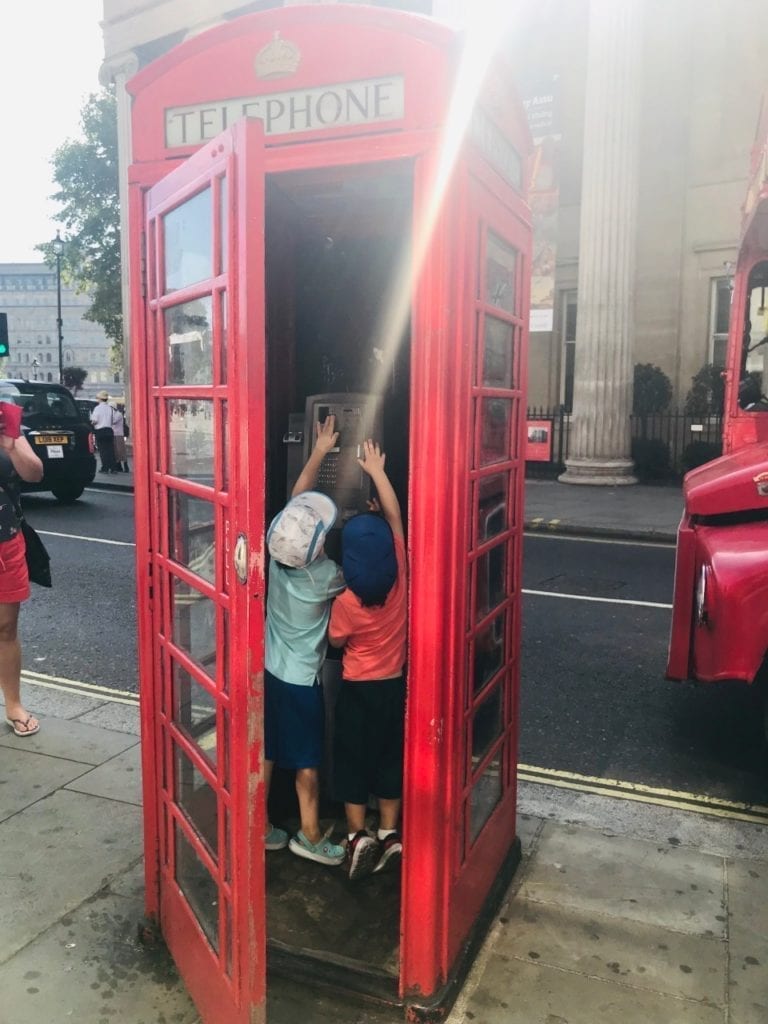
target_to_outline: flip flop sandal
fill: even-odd
[[[30,714],[26,719],[18,718],[6,718],[6,722],[11,728],[17,737],[25,737],[35,735],[39,730],[40,726],[39,722],[34,728],[29,729],[25,728],[18,728],[26,726],[34,716]]]

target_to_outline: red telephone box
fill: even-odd
[[[429,19],[376,9],[334,6],[282,9],[245,16],[186,41],[143,70],[128,84],[133,101],[130,203],[137,537],[148,916],[156,921],[207,1024],[263,1020],[266,963],[406,1006],[412,1017],[429,1016],[448,1005],[520,857],[515,823],[526,358],[530,224],[525,195],[528,131],[505,64],[489,58],[483,75],[462,63],[462,41]],[[402,878],[352,887],[341,871],[263,850],[262,713],[265,525],[285,500],[291,443],[301,441],[301,414],[321,394],[376,396],[391,475],[407,512],[410,600]],[[343,945],[350,925],[321,940],[311,935],[311,916],[346,908],[360,921],[371,916],[381,941],[367,960]]]

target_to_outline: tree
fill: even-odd
[[[55,152],[52,161],[57,190],[51,197],[62,206],[54,219],[64,226],[64,250],[62,256],[62,276],[79,291],[88,293],[92,300],[84,318],[101,325],[112,344],[112,361],[116,369],[122,369],[122,315],[117,125],[115,91],[111,88],[90,95],[81,111],[82,139],[65,141]],[[49,241],[36,246],[50,266],[56,265]]]
[[[705,416],[722,414],[724,406],[724,381],[722,368],[718,367],[711,363],[706,363],[692,378],[692,384],[687,394],[685,404],[685,413],[694,416]]]
[[[74,395],[81,389],[88,374],[87,370],[81,367],[76,366],[64,367],[62,373],[62,383],[71,390]]]
[[[634,368],[633,391],[633,413],[642,417],[663,412],[668,406],[672,397],[672,385],[670,380],[661,368],[650,363],[642,364],[637,363]]]

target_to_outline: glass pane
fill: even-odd
[[[221,642],[219,646],[220,663],[219,664],[219,676],[222,681],[222,690],[226,693],[229,688],[229,660],[230,638],[229,616],[226,609],[220,609],[222,626],[221,635]]]
[[[170,490],[168,494],[169,506],[169,555],[178,562],[186,566],[212,584],[215,582],[215,507],[209,502],[189,496],[183,493]]]
[[[514,334],[514,326],[491,316],[485,316],[485,339],[483,373],[483,385],[491,387],[504,388],[513,388]]]
[[[219,293],[220,309],[221,339],[220,357],[221,373],[221,378],[220,383],[225,384],[227,380],[228,330],[228,311],[227,292],[223,291]]]
[[[473,787],[470,797],[470,842],[474,842],[500,800],[502,793],[501,762],[500,752],[488,766],[483,774]]]
[[[509,473],[501,473],[479,480],[476,485],[476,489],[478,496],[478,509],[477,530],[475,546],[480,545],[503,532],[508,528],[508,509]]]
[[[472,680],[473,692],[477,693],[496,673],[501,667],[505,660],[506,615],[502,614],[477,633],[474,639],[473,675]]]
[[[517,252],[493,233],[489,231],[487,239],[486,270],[486,290],[485,301],[489,304],[511,313],[515,313],[516,299],[515,276]]]
[[[228,268],[228,184],[226,176],[220,179],[220,238],[219,242],[220,248],[220,272],[225,273]]]
[[[503,601],[506,595],[507,542],[496,546],[478,558],[476,565],[476,621],[480,621]]]
[[[218,821],[216,792],[207,782],[204,777],[178,746],[175,748],[176,762],[176,776],[175,801],[184,812],[199,834],[206,842],[211,851],[216,854],[218,850]]]
[[[215,766],[217,761],[217,735],[216,731],[217,707],[214,697],[193,677],[174,661],[173,666],[173,718],[175,722]]]
[[[475,710],[472,722],[472,753],[473,761],[480,761],[495,740],[500,736],[502,729],[502,687],[500,683],[493,688],[492,692]]]
[[[165,283],[167,293],[212,277],[212,205],[209,187],[178,207],[163,218],[165,234]]]
[[[490,465],[510,458],[510,426],[512,411],[512,400],[497,398],[483,398],[481,402],[481,433],[480,466]]]
[[[215,677],[216,657],[215,606],[212,601],[190,586],[180,580],[172,578],[171,600],[173,611],[173,640],[177,647],[185,651],[213,677]]]
[[[731,288],[727,277],[716,280],[715,333],[727,335],[729,328],[731,300]]]
[[[169,472],[176,476],[212,486],[214,481],[214,435],[213,402],[209,400],[172,399],[166,401],[169,432]]]
[[[222,429],[222,443],[223,447],[221,460],[222,470],[222,489],[226,492],[229,488],[229,464],[230,438],[228,414],[228,404],[225,400],[221,405]]]
[[[167,384],[207,385],[213,383],[212,338],[212,303],[210,295],[184,304],[166,309],[165,314],[165,323],[168,354]]]
[[[218,934],[218,890],[214,880],[187,839],[177,821],[175,825],[176,849],[176,880],[214,950],[218,952],[219,947]]]

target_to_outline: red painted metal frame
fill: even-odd
[[[232,652],[263,649],[264,448],[263,443],[263,230],[254,229],[264,210],[263,135],[259,122],[237,124],[227,137],[207,146],[147,193],[136,181],[132,211],[134,268],[147,250],[146,296],[134,304],[136,347],[140,354],[134,365],[136,440],[145,487],[137,486],[138,591],[152,600],[141,602],[140,651],[142,662],[142,726],[145,754],[147,882],[147,913],[160,921],[164,935],[205,1018],[252,1023],[262,1014],[265,994],[264,879],[263,851],[264,817],[261,758],[262,668]],[[161,275],[164,254],[160,218],[210,182],[214,247],[222,238],[220,189],[224,174],[228,183],[227,274],[219,264],[206,282],[165,295]],[[165,345],[162,324],[165,309],[207,294],[212,295],[214,378],[211,386],[168,385],[165,376]],[[196,397],[214,403],[214,488],[170,475],[165,409],[168,400]],[[216,525],[217,557],[214,586],[169,556],[168,487],[211,504]],[[173,578],[216,602],[216,636],[229,636],[229,645],[219,644],[214,687],[189,655],[172,641],[170,588]],[[224,937],[217,957],[212,951],[174,878],[174,842],[164,829],[180,828],[211,875],[219,878],[219,934]],[[212,766],[173,719],[172,660],[217,699],[217,768]],[[180,750],[206,782],[218,791],[218,867],[173,801],[176,748]],[[248,586],[239,585],[229,567],[234,539],[240,532],[252,540]],[[227,295],[229,332],[250,340],[253,352],[235,344],[227,355],[227,380],[222,380],[222,296]],[[251,424],[248,432],[232,432],[225,452],[224,414],[228,410],[231,417]],[[243,771],[227,761],[231,751],[251,750],[252,758]],[[143,209],[149,234],[146,245],[138,220]],[[238,279],[239,268],[250,268],[247,282]],[[223,628],[227,616],[237,624],[237,631]],[[249,225],[250,231],[235,231],[237,224]],[[233,457],[227,470],[224,455]]]
[[[149,529],[150,490],[167,482],[150,471],[151,423],[158,418],[146,392],[153,336],[144,331],[146,301],[138,288],[144,193],[190,152],[166,149],[161,130],[163,108],[253,92],[251,57],[278,29],[307,55],[291,82],[259,82],[261,91],[402,72],[406,78],[406,117],[396,124],[358,126],[314,136],[268,139],[264,167],[267,175],[318,169],[344,175],[356,167],[411,161],[414,169],[413,248],[425,252],[412,281],[411,413],[409,467],[410,653],[405,779],[400,992],[408,1000],[430,999],[446,983],[514,839],[524,419],[530,225],[525,199],[467,143],[446,180],[439,163],[448,140],[442,129],[459,52],[457,37],[434,22],[394,12],[338,7],[274,10],[245,17],[190,40],[139,73],[128,86],[134,96],[131,231],[135,410],[137,458],[137,552],[142,670],[148,912],[182,939],[180,928],[194,928],[180,910],[169,911],[158,895],[170,880],[158,870],[162,848],[157,810],[161,756],[155,739],[161,666],[154,659],[153,606],[148,604],[159,526]],[[475,292],[484,223],[520,251],[517,388],[502,395],[516,402],[510,424],[510,505],[507,619],[508,660],[504,672],[504,749],[505,796],[467,856],[456,837],[465,829],[470,726],[466,711],[469,540],[474,517],[470,509],[475,361],[478,308]],[[263,437],[264,341],[263,234],[256,200],[264,191],[253,175],[238,175],[237,211],[251,210],[232,257],[232,277],[239,284],[237,326],[231,302],[230,343],[240,381],[242,420],[229,432],[235,456],[230,542],[241,528],[252,539],[251,579],[263,582],[264,452],[240,437],[244,423]],[[241,960],[253,968],[244,990],[254,1009],[263,997],[264,942],[261,771],[261,678],[263,642],[257,614],[250,614],[247,636],[232,622],[231,648],[248,653],[246,699],[230,742],[233,764],[247,767],[250,808],[259,805],[248,832],[248,886],[235,919]],[[500,136],[513,141],[521,156],[523,181],[529,140],[522,111],[513,101],[509,71],[497,67],[486,102]],[[194,994],[206,1020],[230,1021],[204,990],[207,982],[199,979]],[[429,216],[438,180],[448,183],[433,223]],[[181,973],[205,973],[194,957]],[[236,836],[236,848],[244,851],[245,833]],[[263,589],[250,595],[255,607],[263,597]]]

